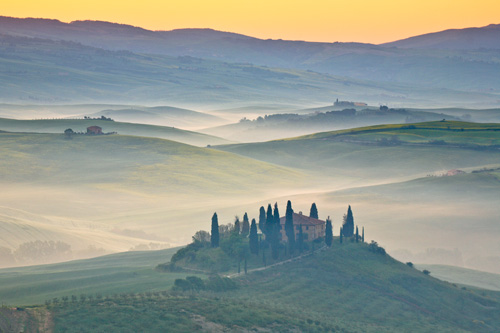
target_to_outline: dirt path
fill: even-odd
[[[312,255],[317,252],[325,250],[327,248],[326,245],[322,247],[311,252],[303,254],[299,256],[288,259],[274,264],[249,270],[247,270],[247,273],[255,272],[256,271],[261,271],[274,267],[282,265],[288,263],[300,260],[304,258]],[[232,278],[240,276],[245,275],[244,271],[239,273],[235,273],[227,275],[225,275],[225,277]]]

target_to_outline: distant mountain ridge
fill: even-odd
[[[383,89],[388,84],[403,84],[411,86],[413,90],[430,88],[433,92],[418,100],[426,101],[439,99],[443,102],[450,101],[455,105],[462,103],[455,98],[446,97],[446,89],[481,94],[475,98],[467,98],[467,102],[476,107],[496,107],[500,96],[500,49],[495,49],[496,42],[491,42],[492,49],[479,49],[459,50],[447,49],[394,47],[398,44],[379,45],[355,43],[325,43],[278,40],[265,40],[228,32],[222,32],[209,29],[183,29],[168,31],[152,31],[128,25],[97,21],[78,21],[66,23],[55,20],[0,17],[0,36],[5,42],[0,41],[0,53],[11,58],[11,49],[30,42],[26,39],[39,38],[55,42],[48,52],[64,54],[65,42],[77,43],[84,49],[90,47],[108,51],[122,51],[136,53],[148,66],[151,60],[147,57],[154,57],[155,63],[170,71],[179,70],[186,74],[199,59],[183,59],[184,64],[178,67],[162,66],[167,60],[158,56],[190,57],[223,61],[224,70],[217,66],[209,66],[191,75],[204,76],[209,83],[201,87],[208,96],[214,96],[207,91],[217,91],[222,97],[226,91],[236,90],[231,78],[221,85],[221,76],[232,71],[234,67],[250,64],[275,68],[309,71],[312,77],[318,73],[332,74],[347,79],[342,87],[330,89],[335,91],[336,97],[341,95],[353,97],[352,79],[374,82]],[[286,87],[291,77],[283,71],[279,74],[281,87],[277,87],[275,78],[268,77],[271,71],[264,68],[246,68],[244,73],[256,74],[260,72],[263,82],[251,82],[250,89],[238,90],[236,95],[237,99],[256,91],[254,87],[268,94]],[[378,97],[375,103],[386,104],[396,99],[412,102],[409,97],[400,93],[401,89],[394,87],[391,91]],[[97,66],[100,73],[113,74],[107,69],[116,65],[115,54],[88,50],[92,52],[103,53],[101,58],[110,64],[105,67]],[[318,100],[310,94],[309,84],[305,83],[288,88],[294,97],[297,90],[306,91],[310,101]],[[141,74],[141,80],[149,81],[152,75],[157,77],[158,69]],[[485,31],[496,31],[496,25],[489,28],[475,28],[475,34]],[[480,45],[485,45],[489,39],[497,41],[498,37],[494,34],[482,39]],[[31,61],[17,67],[22,72],[37,62]],[[168,85],[177,84],[179,78],[162,76],[168,80]],[[83,57],[65,58],[64,64],[72,60],[81,62]],[[321,95],[326,96],[329,89],[322,88]],[[367,101],[370,97],[363,93],[361,99]],[[85,69],[95,69],[91,62]],[[440,37],[440,43],[446,45],[444,37]],[[433,36],[444,36],[449,33],[443,32]],[[410,45],[409,41],[395,42]],[[186,87],[190,87],[195,83],[191,81]],[[34,52],[38,56],[45,52]],[[34,74],[41,71],[27,71]],[[121,79],[112,83],[127,81]],[[9,73],[11,66],[6,64]],[[120,57],[132,55],[120,54]],[[106,101],[115,101],[111,97]],[[131,63],[137,64],[137,59]]]
[[[479,27],[460,29],[451,29],[412,37],[384,44],[381,45],[400,48],[433,49],[460,50],[493,49],[500,49],[500,24],[491,24],[484,27]]]
[[[368,43],[344,43],[310,42],[306,41],[261,39],[237,33],[221,31],[208,28],[188,28],[168,30],[150,30],[133,25],[93,20],[78,20],[67,23],[54,19],[36,18],[19,18],[0,16],[0,33],[22,36],[56,39],[66,39],[74,41],[81,38],[85,39],[85,34],[93,33],[98,35],[93,37],[113,36],[117,37],[121,36],[159,39],[165,42],[181,42],[185,45],[216,40],[227,39],[256,42],[278,43],[282,45],[286,43],[297,43],[306,44],[310,46],[323,47],[330,45],[376,45]],[[469,49],[500,49],[500,24],[491,24],[483,27],[473,27],[461,29],[449,29],[442,31],[414,36],[378,45],[402,48],[458,49],[462,50]],[[116,46],[107,44],[104,48],[111,48]],[[166,45],[157,45],[158,50]],[[91,45],[101,47],[103,45]]]
[[[448,31],[415,37],[382,45],[355,43],[326,43],[279,40],[265,40],[234,33],[205,29],[181,29],[169,31],[152,31],[128,25],[97,21],[76,21],[69,23],[44,19],[0,17],[0,34],[22,37],[29,37],[76,42],[84,45],[112,51],[128,51],[139,54],[149,54],[175,56],[188,56],[205,59],[212,59],[233,63],[249,63],[261,66],[307,70],[369,81],[407,83],[422,86],[470,91],[491,92],[500,92],[498,77],[500,73],[500,36],[498,26]],[[489,50],[483,48],[491,44]],[[437,49],[440,45],[445,50]]]

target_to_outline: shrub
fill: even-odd
[[[221,277],[217,275],[212,275],[205,284],[206,288],[207,289],[213,291],[224,291],[237,289],[237,283],[229,278],[225,277],[221,278]]]
[[[423,273],[426,275],[430,275],[430,271],[429,271],[425,269],[424,268]]]
[[[385,249],[379,246],[377,242],[373,241],[368,245],[369,250],[372,252],[380,254],[385,255],[386,253]]]
[[[414,264],[411,262],[407,262],[406,265],[412,268],[414,267]]]

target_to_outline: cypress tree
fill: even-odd
[[[329,216],[326,221],[325,232],[325,242],[328,247],[332,247],[333,237],[332,223]]]
[[[273,213],[272,209],[271,204],[268,204],[267,212],[265,229],[266,229],[265,233],[266,235],[266,239],[270,241],[272,236],[274,219]]]
[[[211,233],[211,245],[214,249],[215,248],[219,246],[219,231],[218,218],[216,213],[214,213],[212,218]]]
[[[362,242],[364,243],[365,238],[364,235],[364,227],[362,227]]]
[[[249,233],[250,226],[248,216],[249,215],[245,212],[243,219],[241,234],[246,237]]]
[[[281,230],[280,217],[280,215],[277,203],[275,203],[274,208],[274,224],[278,227],[278,231]]]
[[[252,219],[252,221],[250,229],[249,240],[250,252],[253,254],[258,255],[259,250],[258,237],[257,231],[257,227],[255,219]]]
[[[355,234],[356,243],[360,242],[359,241],[359,237],[358,226],[356,226],[356,236]]]
[[[277,260],[279,255],[280,233],[280,216],[278,207],[277,203],[275,203],[274,208],[273,221],[272,225],[271,246],[272,253],[273,259]]]
[[[340,231],[340,238],[339,241],[340,239],[340,244],[344,243],[343,242],[343,229],[341,226]]]
[[[318,219],[318,212],[317,207],[315,203],[313,203],[310,210],[310,217],[313,218]]]
[[[295,232],[293,222],[293,211],[290,199],[287,203],[285,222],[285,231],[287,236],[290,256],[291,255],[293,255],[295,247]]]
[[[258,225],[261,232],[265,234],[266,232],[266,212],[264,206],[261,206],[259,212],[259,221]]]
[[[240,233],[240,224],[239,217],[237,216],[235,216],[234,229],[235,230],[233,230],[235,234],[239,235]]]
[[[354,220],[350,204],[348,207],[347,215],[345,215],[344,220],[343,227],[342,225],[343,232],[343,236],[348,237],[352,237],[354,233]]]

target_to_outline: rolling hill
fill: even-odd
[[[366,183],[372,180],[393,179],[399,177],[413,177],[424,176],[438,171],[494,164],[500,161],[497,153],[500,136],[500,126],[496,124],[483,124],[449,121],[432,122],[397,125],[382,125],[318,133],[294,138],[258,143],[237,144],[218,146],[217,149],[235,153],[275,164],[307,170],[324,175],[350,177],[354,176]]]
[[[89,259],[71,261],[57,264],[32,266],[0,269],[0,279],[2,287],[0,291],[0,298],[4,305],[19,305],[42,304],[45,300],[72,294],[79,295],[83,293],[88,294],[100,293],[104,294],[125,293],[164,290],[172,286],[175,278],[183,277],[187,274],[174,274],[168,275],[157,272],[153,269],[158,263],[168,260],[179,248],[174,248],[158,251],[126,252]]]
[[[484,290],[478,291],[461,288],[434,278],[376,251],[376,247],[348,242],[340,245],[336,239],[333,247],[293,262],[233,278],[238,289],[223,291],[164,291],[179,273],[153,273],[151,265],[154,260],[168,259],[168,253],[149,253],[150,259],[143,253],[131,253],[66,264],[19,269],[15,272],[0,271],[0,280],[13,286],[30,287],[36,292],[25,300],[53,297],[46,306],[28,307],[24,310],[29,314],[46,310],[52,319],[47,324],[57,332],[69,330],[94,331],[105,330],[111,332],[135,330],[152,331],[167,329],[172,332],[191,330],[241,331],[245,330],[316,331],[355,331],[374,332],[387,331],[494,332],[499,326],[500,297],[497,293]],[[71,279],[68,288],[55,292],[45,280],[74,277],[73,269],[82,274],[81,278]],[[5,325],[15,320],[15,310],[4,309],[0,324]],[[152,281],[160,275],[166,280],[163,287]],[[80,290],[71,285],[79,280],[86,282]],[[117,280],[117,286],[108,285],[109,276]],[[83,293],[83,298],[78,295],[73,301],[70,293]],[[37,282],[32,278],[38,274],[41,280]],[[120,292],[128,283],[129,291]],[[134,320],[123,320],[128,316],[133,316]],[[105,262],[110,263],[110,267],[103,267]],[[8,295],[13,292],[0,290]],[[43,315],[38,321],[45,322]],[[99,283],[99,273],[103,277]],[[147,283],[139,283],[143,278]]]
[[[224,116],[222,118],[207,112],[201,112],[179,107],[163,105],[154,106],[115,104],[69,104],[63,105],[45,104],[8,104],[4,103],[0,105],[0,118],[9,118],[26,120],[41,119],[58,119],[62,118],[79,119],[86,117],[99,118],[103,115],[116,121],[137,123],[175,127],[184,129],[193,130],[213,124],[214,126],[223,124],[229,122]]]
[[[72,42],[0,35],[0,79],[6,84],[0,93],[3,103],[40,104],[104,103],[124,104],[166,104],[179,103],[205,107],[223,105],[232,107],[232,103],[245,103],[255,104],[264,103],[306,105],[329,102],[336,97],[349,96],[378,104],[380,99],[410,103],[436,97],[436,90],[423,87],[417,88],[410,85],[388,83],[384,84],[329,75],[303,70],[261,67],[246,63],[232,63],[182,56],[176,57],[161,55],[136,54],[128,51],[113,51],[95,48]],[[487,93],[467,93],[444,89],[440,94],[461,103],[480,99],[484,102],[496,97]]]
[[[77,257],[90,246],[107,251],[124,251],[141,244],[146,246],[152,242],[164,246],[185,244],[196,229],[205,224],[213,212],[232,205],[236,202],[247,202],[305,184],[305,176],[297,171],[206,148],[200,148],[162,139],[117,135],[97,136],[75,135],[70,141],[62,134],[0,133],[1,175],[0,180],[3,190],[0,194],[0,225],[2,246],[14,249],[24,242],[35,241],[61,241],[72,244],[73,255]],[[234,215],[221,215],[221,222],[231,220]]]
[[[437,49],[460,50],[498,49],[500,49],[500,24],[491,24],[487,26],[478,28],[452,29],[413,37],[384,44],[386,46],[401,48],[422,49]]]
[[[490,290],[500,291],[500,275],[463,268],[454,266],[444,265],[417,265],[418,269],[422,270],[426,269],[430,271],[433,277],[461,285],[472,286],[479,288]]]
[[[489,271],[498,267],[500,253],[495,240],[500,234],[497,221],[499,211],[496,202],[500,189],[497,169],[500,165],[500,156],[498,152],[500,133],[498,124],[484,124],[440,121],[427,123],[396,125],[384,125],[322,133],[283,140],[255,143],[221,146],[216,148],[267,162],[298,169],[317,176],[322,180],[319,184],[311,181],[310,190],[305,193],[285,194],[269,201],[285,202],[289,200],[306,210],[312,201],[317,203],[323,220],[330,215],[337,233],[348,205],[352,205],[360,224],[370,228],[369,239],[377,239],[399,258],[410,261],[417,254],[432,249],[444,249],[444,256],[424,256],[432,263],[449,263],[452,259],[454,264]],[[448,171],[457,169],[468,173],[443,177]],[[453,249],[458,249],[462,256],[457,259]],[[406,237],[410,229],[413,237]],[[404,251],[417,251],[412,254]]]
[[[319,43],[278,40],[264,40],[236,34],[205,29],[186,29],[170,31],[149,31],[141,28],[105,22],[87,21],[77,21],[68,24],[53,20],[35,19],[22,19],[1,17],[0,26],[3,33],[13,37],[14,41],[3,41],[11,45],[22,43],[22,36],[55,40],[61,45],[64,40],[111,51],[125,51],[167,56],[186,56],[217,60],[232,63],[248,63],[264,66],[315,71],[364,81],[381,82],[392,93],[367,101],[375,105],[391,103],[414,102],[413,96],[403,95],[398,84],[408,85],[424,90],[420,96],[420,105],[433,101],[436,106],[445,100],[455,105],[459,104],[472,106],[483,105],[496,106],[500,89],[497,78],[499,71],[498,52],[495,26],[458,31],[451,38],[447,32],[439,33],[447,39],[438,41],[444,45],[448,39],[450,45],[475,45],[466,50],[424,48],[410,49],[392,46],[351,43]],[[355,93],[348,89],[351,82],[347,80],[341,92],[343,96],[351,96]],[[475,93],[464,97],[456,96],[449,89]],[[470,42],[470,31],[474,31],[474,40],[478,43]],[[413,37],[418,40],[428,40],[429,36]],[[133,90],[131,97],[143,92],[139,90]],[[190,99],[200,101],[197,95],[189,95]],[[224,88],[229,89],[228,83],[223,83]],[[20,71],[33,71],[30,67]],[[217,97],[218,101],[223,101],[222,95]],[[489,45],[489,49],[478,48]],[[295,99],[291,93],[288,99]],[[435,91],[424,88],[433,87]],[[231,71],[229,67],[222,71]],[[361,93],[355,97],[364,97]],[[258,93],[252,99],[257,99]]]
[[[213,136],[190,131],[183,130],[172,127],[150,125],[144,124],[120,122],[97,119],[55,119],[23,120],[0,118],[0,129],[11,132],[51,133],[56,134],[64,133],[65,130],[69,128],[78,133],[82,132],[86,133],[88,127],[93,126],[98,126],[102,128],[103,133],[116,132],[122,135],[129,135],[158,138],[170,140],[197,146],[203,146],[227,143],[227,140]],[[99,118],[104,113],[98,113]]]
[[[132,107],[121,109],[105,109],[90,115],[90,117],[98,117],[103,115],[117,121],[126,122],[179,127],[183,129],[194,129],[207,127],[207,125],[213,124],[217,125],[228,121],[213,115],[180,108],[165,106],[157,106],[155,107],[148,107],[136,108]]]
[[[243,117],[238,123],[228,124],[199,130],[203,133],[221,136],[229,140],[244,142],[258,142],[298,136],[319,132],[336,130],[381,124],[394,124],[441,120],[445,118],[449,120],[460,120],[459,116],[453,116],[446,114],[423,110],[391,109],[383,110],[373,107],[355,108],[347,108],[340,110],[333,106],[329,106],[293,111],[289,113],[271,114],[257,117],[252,120]],[[464,108],[464,113],[470,116],[466,118],[472,118],[471,114],[475,114],[474,110],[469,110],[469,114]]]

